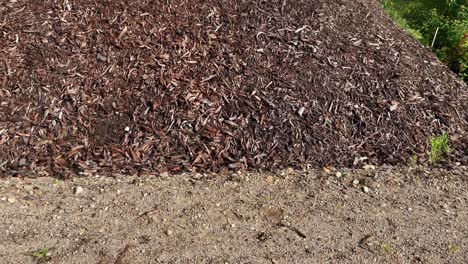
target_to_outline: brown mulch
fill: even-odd
[[[225,169],[318,166],[351,166],[363,163],[390,164],[405,162],[415,154],[424,162],[430,137],[447,131],[452,138],[450,160],[466,163],[468,154],[468,87],[434,57],[431,52],[394,25],[374,0],[347,1],[341,0],[282,0],[260,1],[182,0],[98,1],[94,0],[20,1],[7,0],[0,7],[0,173],[9,175],[25,172],[67,175],[100,171],[142,172],[149,171],[217,171]]]

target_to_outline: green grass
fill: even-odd
[[[453,253],[458,250],[458,246],[454,244],[450,243],[449,242],[449,246],[448,249],[450,253]]]
[[[449,143],[449,138],[447,133],[443,133],[442,135],[435,137],[431,138],[430,141],[430,148],[431,146],[430,153],[430,162],[434,164],[439,162],[442,161],[445,155],[448,154],[450,148]]]
[[[427,45],[426,41],[420,31],[411,27],[408,22],[404,16],[406,13],[405,9],[411,4],[406,0],[380,0],[383,6],[386,11],[399,27],[406,31],[416,39],[421,42]]]
[[[32,255],[33,257],[37,263],[43,263],[48,261],[51,259],[50,256],[51,255],[50,250],[48,247],[45,247],[43,248],[33,252]]]
[[[388,243],[383,245],[382,246],[383,251],[387,254],[391,254],[393,251],[394,250],[392,245]]]
[[[388,14],[395,22],[398,26],[410,34],[424,45],[432,48],[437,57],[464,80],[468,83],[468,38],[466,34],[468,33],[468,5],[466,0],[380,0],[383,7]],[[437,30],[437,35],[434,34]]]
[[[415,166],[417,165],[419,161],[419,157],[416,155],[412,155],[409,161],[409,165],[411,166]]]

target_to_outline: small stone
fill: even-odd
[[[167,172],[162,172],[161,174],[160,172],[160,177],[168,177],[169,175],[169,173]]]
[[[352,183],[354,184],[352,185],[357,185],[361,182],[357,179],[354,179]]]
[[[366,186],[362,186],[364,187],[362,189],[364,193],[369,193],[370,189]]]
[[[267,182],[271,184],[271,182],[272,184],[274,180],[273,176],[267,176],[266,179]]]
[[[77,186],[75,189],[75,195],[77,195],[81,194],[84,190],[81,186]]]
[[[170,236],[173,234],[173,231],[171,230],[167,230],[166,233],[169,237]]]
[[[300,108],[297,112],[297,114],[301,117],[302,117],[305,110],[305,107],[300,107]]]
[[[11,203],[15,203],[16,201],[17,200],[13,197],[9,198],[8,197],[8,202]]]
[[[338,171],[337,173],[336,171],[336,176],[337,178],[341,178],[342,174],[342,173]]]
[[[2,197],[0,200],[2,201],[6,201],[8,199],[6,197]]]
[[[362,167],[364,168],[362,169],[367,170],[374,170],[377,168],[373,165],[366,165]]]
[[[130,127],[125,127],[124,131],[125,129],[125,132],[129,132],[130,131]]]
[[[104,56],[100,54],[98,54],[97,57],[97,59],[103,62],[107,62],[107,57]]]
[[[19,166],[21,166],[22,167],[26,165],[26,159],[25,158],[21,158],[19,162]]]

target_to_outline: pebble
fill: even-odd
[[[17,200],[13,197],[7,199],[9,203],[15,203],[16,201]]]
[[[81,186],[77,186],[75,189],[75,195],[78,195],[84,191],[84,190]]]
[[[274,180],[273,176],[267,176],[266,179],[267,182],[271,184],[272,182],[273,184]]]
[[[167,172],[162,172],[161,174],[160,172],[160,177],[168,177],[169,175],[169,173]]]
[[[19,166],[23,167],[24,166],[26,165],[26,159],[22,158],[21,158],[19,162]]]
[[[342,174],[342,173],[338,171],[337,173],[336,171],[336,176],[337,178],[341,178]]]
[[[354,179],[352,183],[354,184],[352,185],[357,185],[361,182],[357,179]]]
[[[370,189],[366,186],[362,186],[364,187],[362,188],[364,193],[369,193]]]
[[[373,165],[366,165],[362,167],[364,168],[362,169],[367,170],[374,170],[377,168]]]
[[[300,108],[297,112],[298,115],[302,117],[305,110],[305,107],[300,107]]]
[[[167,230],[166,233],[169,237],[170,236],[173,234],[173,231],[171,230]]]

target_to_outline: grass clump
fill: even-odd
[[[452,243],[449,243],[449,245],[448,249],[450,253],[453,253],[458,250],[458,246]]]
[[[393,246],[391,244],[387,243],[388,244],[385,244],[382,246],[383,250],[386,254],[391,254],[393,251]]]
[[[44,248],[34,251],[32,254],[33,257],[37,263],[43,263],[50,260],[51,258],[51,253],[49,248],[48,247],[44,247]]]
[[[439,162],[443,160],[444,156],[449,153],[449,138],[447,133],[443,133],[442,135],[436,137],[432,137],[430,140],[430,162],[434,164]]]

